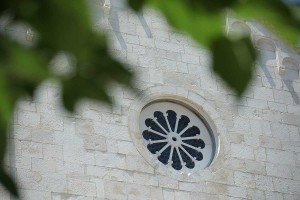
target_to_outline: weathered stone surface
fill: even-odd
[[[93,14],[93,28],[98,31],[103,26],[110,36],[110,53],[119,60],[127,64],[136,75],[134,82],[138,91],[149,92],[163,97],[167,93],[179,99],[188,99],[208,115],[208,122],[214,124],[220,137],[220,147],[217,158],[209,168],[189,175],[175,172],[171,175],[160,170],[153,162],[155,155],[151,162],[143,157],[143,152],[136,146],[144,144],[132,135],[130,125],[140,123],[131,119],[130,112],[136,101],[146,101],[143,96],[116,84],[108,89],[117,105],[112,107],[89,101],[81,101],[74,116],[60,109],[61,89],[55,81],[47,81],[40,86],[33,101],[22,100],[18,104],[11,130],[9,150],[5,166],[11,166],[10,173],[15,174],[24,199],[66,200],[147,199],[163,200],[173,199],[210,200],[264,199],[268,200],[279,199],[300,199],[300,144],[300,87],[298,69],[293,65],[282,62],[286,56],[300,63],[300,56],[290,50],[262,26],[254,22],[245,23],[251,30],[253,40],[262,55],[257,65],[257,70],[247,92],[236,102],[236,95],[209,69],[212,62],[210,51],[200,48],[189,38],[176,32],[168,26],[166,20],[154,10],[146,9],[138,16],[124,7],[124,1],[104,0],[104,12],[100,14]],[[279,51],[279,61],[273,48],[267,44],[261,44],[260,36],[273,42]],[[102,3],[98,0],[91,0],[88,5],[94,10],[101,9]],[[58,60],[56,70],[63,73],[66,69],[66,63]],[[18,28],[14,30],[7,30],[15,36],[24,37],[24,31]],[[276,69],[278,63],[286,68],[286,73],[280,76]],[[7,200],[11,199],[4,190],[0,188],[0,199]],[[236,20],[228,18],[228,31]],[[5,28],[0,24],[1,30]]]
[[[231,155],[234,157],[242,159],[254,159],[254,154],[253,149],[249,146],[238,144],[232,144],[231,147]]]
[[[105,181],[104,184],[104,189],[106,198],[111,199],[127,199],[127,187],[125,182],[107,181]]]
[[[253,174],[241,172],[235,172],[234,174],[234,178],[235,184],[241,187],[250,188],[255,188],[255,176]]]
[[[126,169],[126,157],[124,155],[120,154],[112,154],[101,152],[96,152],[96,153],[95,157],[97,166],[102,166],[116,168]]]
[[[96,184],[92,182],[88,182],[83,180],[75,180],[72,179],[68,181],[68,191],[70,194],[74,194],[87,196],[91,196],[95,197],[96,195]]]
[[[38,158],[42,158],[43,156],[43,145],[44,144],[40,143],[25,141],[21,141],[21,147],[22,155],[32,157]]]
[[[269,163],[282,164],[293,165],[295,162],[294,157],[294,153],[289,151],[278,150],[274,149],[267,149],[267,161],[271,162]]]

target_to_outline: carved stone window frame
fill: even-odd
[[[129,128],[129,132],[136,147],[139,152],[144,158],[154,169],[155,173],[167,175],[180,180],[191,180],[200,176],[211,174],[224,167],[224,161],[222,158],[217,160],[217,157],[224,157],[228,153],[228,149],[224,148],[222,152],[220,152],[221,145],[220,140],[220,130],[224,131],[223,121],[220,117],[218,113],[208,101],[194,91],[179,87],[161,86],[156,86],[143,91],[142,94],[130,105],[128,122]],[[213,158],[208,167],[204,169],[195,168],[188,172],[181,171],[179,172],[170,167],[163,164],[152,154],[149,151],[144,144],[144,139],[142,136],[139,124],[140,115],[144,107],[153,102],[162,102],[164,101],[173,102],[182,105],[195,113],[207,123],[214,138],[215,150]]]

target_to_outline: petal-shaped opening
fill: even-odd
[[[144,132],[143,130],[142,136],[143,134],[143,138],[146,140],[149,140],[150,139],[154,141],[155,140],[160,140],[165,139],[165,138],[159,135],[157,135],[157,134],[147,130],[145,130]]]
[[[182,166],[178,155],[176,150],[174,150],[173,153],[172,160],[173,162],[172,167],[177,170],[183,169],[182,168]]]
[[[159,161],[166,165],[167,163],[168,165],[168,161],[170,154],[171,146],[170,146],[164,150],[158,158]]]
[[[195,164],[192,160],[191,162],[187,162],[186,167],[190,169],[193,169],[195,166]]]
[[[190,121],[190,119],[186,116],[184,115],[183,114],[179,120],[178,124],[177,133],[180,133],[183,129],[187,127]]]
[[[170,131],[174,131],[175,129],[176,122],[177,116],[176,112],[175,112],[172,110],[168,110],[167,112],[168,116],[167,118],[171,127],[172,130]]]
[[[182,137],[190,137],[195,136],[200,134],[200,129],[198,127],[194,126],[192,126],[192,127],[186,130],[181,136]]]
[[[154,113],[154,117],[156,117],[158,122],[159,124],[160,122],[160,125],[164,128],[166,129],[164,130],[170,131],[167,125],[167,122],[166,121],[163,113],[159,111],[155,111]]]
[[[152,129],[163,134],[165,134],[163,130],[152,120],[154,119],[149,118],[145,120],[145,124],[147,127],[151,127],[151,129]]]
[[[161,150],[167,143],[165,142],[161,142],[163,143],[159,143],[149,144],[147,146],[148,150],[153,154],[157,153],[156,152]]]
[[[186,167],[190,168],[190,169],[194,168],[195,164],[191,158],[181,149],[179,149],[181,155],[184,162],[186,162]]]
[[[188,153],[194,158],[196,158],[196,160],[201,161],[203,158],[203,156],[201,152],[196,151],[196,150],[183,145],[182,144],[183,148],[185,148]]]
[[[184,143],[188,144],[197,148],[200,147],[203,149],[205,146],[205,144],[203,140],[199,139],[191,139],[189,140],[183,140]]]

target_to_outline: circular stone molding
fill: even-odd
[[[158,101],[149,104],[144,107],[140,115],[140,129],[143,139],[144,144],[151,153],[156,155],[158,160],[163,164],[171,167],[176,170],[181,170],[187,172],[191,169],[195,168],[204,169],[211,163],[215,149],[215,145],[213,137],[211,136],[209,128],[205,124],[194,112],[180,104],[166,101]]]
[[[140,153],[154,169],[162,174],[174,175],[177,177],[182,174],[193,175],[208,169],[217,157],[219,150],[219,134],[212,118],[218,118],[217,114],[202,97],[193,92],[180,93],[178,88],[173,89],[161,87],[147,89],[142,97],[136,100],[131,106],[129,116],[129,130],[134,143]],[[209,112],[204,111],[206,106]]]

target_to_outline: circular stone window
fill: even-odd
[[[215,151],[215,144],[213,135],[210,128],[201,116],[200,114],[196,113],[180,104],[169,102],[153,102],[144,107],[141,112],[139,120],[140,120],[140,129],[144,143],[144,144],[151,154],[157,157],[158,161],[167,166],[171,167],[175,170],[186,171],[188,172],[195,169],[203,169],[209,166],[214,157]]]

